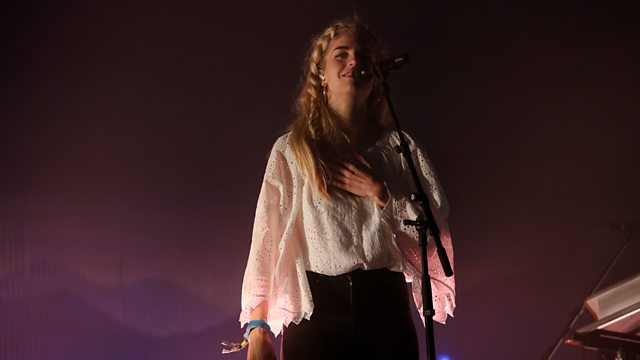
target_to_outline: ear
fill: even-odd
[[[318,75],[321,81],[321,85],[324,87],[326,87],[328,83],[327,80],[327,79],[323,71],[324,70],[319,70],[319,71]]]

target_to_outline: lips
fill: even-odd
[[[352,72],[350,71],[351,72],[347,72],[341,75],[344,77],[350,77],[351,79],[352,75]]]

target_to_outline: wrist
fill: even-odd
[[[246,331],[244,335],[244,339],[249,340],[250,336],[257,331],[260,335],[261,336],[267,335],[268,337],[268,332],[270,332],[270,328],[268,324],[265,320],[252,320],[248,323]]]
[[[248,337],[249,342],[251,342],[251,339],[267,338],[269,335],[268,331],[262,328],[257,327],[251,330]]]
[[[384,208],[387,203],[389,200],[390,196],[387,188],[385,184],[381,183],[379,189],[373,198],[374,202],[381,208]]]

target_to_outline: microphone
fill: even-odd
[[[611,222],[606,225],[612,230],[631,231],[631,232],[635,231],[640,228],[640,223],[638,222]]]
[[[390,71],[399,69],[409,61],[409,54],[407,53],[402,54],[386,58],[376,62],[371,65],[357,65],[353,71],[352,76],[356,82],[365,82],[370,80],[377,72],[383,76],[386,76]]]

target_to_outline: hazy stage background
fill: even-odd
[[[289,124],[303,55],[310,37],[335,18],[351,13],[351,3],[338,1],[266,3],[199,1],[8,2],[0,12],[2,33],[0,120],[0,359],[62,359],[220,359],[220,339],[239,339],[242,333],[238,325],[241,280],[249,248],[255,203],[270,146]],[[480,1],[378,2],[355,1],[356,8],[393,53],[409,51],[412,61],[390,81],[403,126],[429,151],[449,198],[458,282],[456,315],[444,326],[436,326],[437,351],[451,359],[539,359],[551,345],[626,236],[606,226],[607,222],[640,221],[640,89],[637,11],[625,2]],[[640,241],[638,234],[606,284],[639,272]],[[581,350],[564,346],[556,359],[583,359]],[[243,359],[245,353],[225,358]]]

